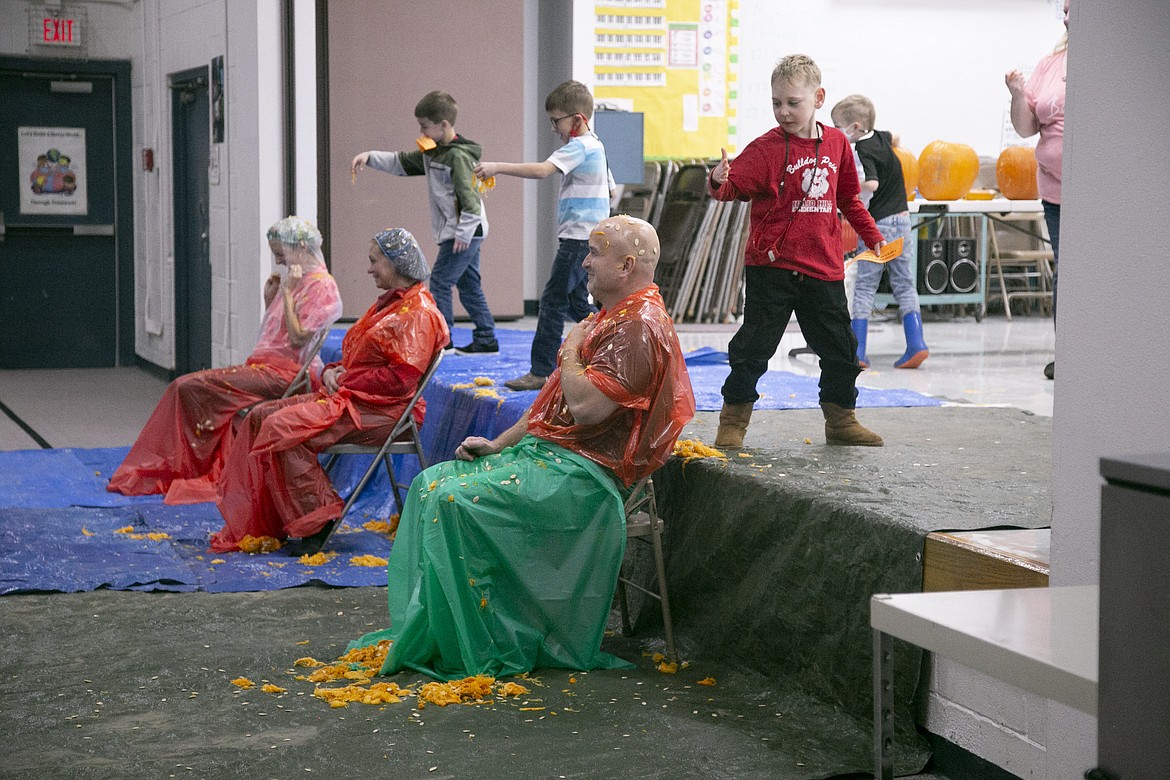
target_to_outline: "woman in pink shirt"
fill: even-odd
[[[1030,137],[1038,132],[1040,136],[1036,149],[1038,189],[1055,259],[1059,254],[1059,242],[1061,187],[1061,166],[1064,120],[1066,65],[1069,13],[1069,0],[1065,0],[1063,8],[1063,20],[1066,32],[1053,52],[1040,61],[1027,81],[1018,70],[1009,71],[1004,78],[1011,95],[1011,118],[1014,129],[1021,137]],[[1043,370],[1047,379],[1054,379],[1054,362],[1050,362]],[[1056,278],[1054,273],[1053,284],[1053,313],[1055,322],[1056,302]]]
[[[266,233],[276,266],[287,267],[285,275],[272,274],[264,285],[265,310],[258,343],[244,365],[209,369],[180,376],[171,382],[140,435],[106,487],[110,491],[130,495],[163,494],[167,504],[183,504],[216,500],[216,482],[232,437],[238,411],[263,401],[281,397],[308,356],[312,336],[341,317],[342,304],[336,283],[328,271],[321,252],[322,236],[315,226],[300,217],[290,216],[274,224]],[[314,359],[313,385],[319,385],[320,357]]]

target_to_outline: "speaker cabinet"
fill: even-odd
[[[954,238],[947,240],[947,252],[949,269],[948,280],[948,292],[960,294],[966,294],[976,292],[979,284],[979,271],[976,258],[976,240],[972,238]]]
[[[950,280],[950,266],[946,239],[930,238],[920,240],[918,247],[918,293],[924,295],[937,295],[947,293]]]

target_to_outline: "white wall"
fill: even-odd
[[[901,135],[902,145],[917,154],[935,139],[970,144],[980,155],[997,156],[1001,148],[1003,126],[1009,100],[1003,74],[1015,67],[1028,71],[1060,38],[1062,0],[740,0],[739,147],[776,125],[771,110],[770,73],[778,58],[791,53],[807,53],[821,66],[827,97],[819,118],[829,124],[829,107],[850,93],[866,94],[876,105],[879,127]],[[575,78],[592,85],[592,0],[576,0],[574,43]]]
[[[294,9],[295,116],[296,172],[296,213],[318,225],[318,191],[317,187],[318,165],[316,88],[316,0],[295,0]]]
[[[1170,102],[1163,97],[1170,70],[1164,35],[1170,28],[1170,5],[1163,0],[1135,0],[1125,3],[1077,2],[1071,5],[1058,316],[1056,355],[1059,371],[1054,400],[1052,583],[1058,585],[1095,583],[1098,578],[1100,497],[1099,457],[1170,450],[1167,367],[1170,363],[1170,329],[1165,318],[1170,295],[1170,274],[1166,272],[1165,229],[1170,223],[1170,203],[1163,193],[1170,178],[1170,158],[1159,149],[1170,124]],[[1095,723],[1079,714],[1053,708],[1048,716],[1050,733],[1061,742],[1050,746],[1049,777],[1075,777],[1094,760]]]
[[[231,164],[221,181],[228,185],[225,204],[228,252],[223,277],[228,289],[223,292],[230,315],[222,352],[215,358],[217,365],[242,363],[256,343],[262,312],[262,284],[272,270],[271,255],[264,234],[268,226],[285,216],[284,188],[283,83],[280,0],[257,0],[248,3],[228,2],[226,9],[226,60],[225,91],[228,101],[225,152]],[[218,290],[213,287],[213,305]]]
[[[136,310],[138,314],[136,353],[159,366],[175,367],[174,237],[171,104],[167,75],[209,63],[214,56],[225,56],[225,142],[213,145],[219,154],[220,182],[209,187],[209,248],[213,279],[212,302],[212,355],[216,366],[242,362],[250,352],[259,331],[262,281],[270,271],[271,259],[261,231],[283,215],[283,161],[279,7],[276,0],[229,4],[222,0],[143,0],[135,5],[144,19],[144,33],[132,53],[143,65],[135,71],[135,146],[155,149],[156,171],[148,174],[136,169]]]

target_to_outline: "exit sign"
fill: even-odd
[[[54,17],[44,16],[41,20],[41,45],[58,46],[81,46],[82,25],[78,19],[71,17]]]
[[[31,52],[48,53],[49,50],[56,50],[62,56],[70,58],[85,57],[87,53],[88,13],[84,6],[71,5],[49,6],[42,4],[32,4],[28,7],[29,21],[29,43]]]

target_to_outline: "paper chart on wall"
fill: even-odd
[[[720,147],[736,150],[735,92],[738,64],[738,0],[598,0],[594,5],[594,92],[596,100],[626,106],[645,115],[645,157],[650,158],[708,157],[717,155]]]
[[[84,215],[88,214],[86,167],[86,128],[50,127],[18,127],[18,170],[21,214],[60,215]]]

